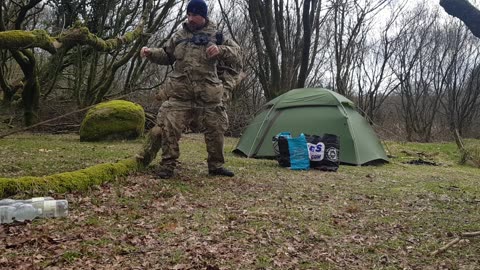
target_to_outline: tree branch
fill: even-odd
[[[435,251],[430,254],[431,256],[435,256],[445,251],[462,240],[462,239],[475,237],[480,236],[480,231],[476,232],[469,232],[463,233],[458,237],[446,244],[446,245]]]
[[[0,32],[0,49],[20,50],[30,48],[38,47],[43,49],[51,53],[55,53],[56,50],[54,45],[55,39],[49,36],[46,31],[42,30],[25,31],[21,30],[12,30],[8,31]]]
[[[56,38],[52,37],[44,30],[36,30],[30,31],[16,30],[0,32],[0,49],[4,49],[17,50],[37,47],[45,50],[53,54],[57,52],[58,49],[64,46],[71,47],[75,45],[88,45],[92,47],[97,51],[108,52],[116,49],[122,45],[130,43],[140,37],[143,31],[143,20],[134,31],[127,33],[123,36],[110,39],[104,40],[91,33],[86,27],[81,27],[77,26],[67,31]]]
[[[480,38],[480,11],[472,5],[466,0],[440,0],[440,4],[444,9],[447,13],[462,20],[476,37]]]

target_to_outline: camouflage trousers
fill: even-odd
[[[228,119],[225,107],[221,104],[198,106],[192,106],[191,102],[174,100],[170,99],[162,104],[158,116],[157,121],[160,129],[161,137],[162,159],[161,163],[162,167],[168,170],[172,170],[176,167],[180,153],[178,143],[185,128],[192,123],[201,128],[204,135],[208,156],[207,161],[209,170],[214,170],[223,166],[224,162],[224,134],[228,127]]]
[[[162,140],[160,127],[157,123],[148,133],[144,144],[141,151],[136,156],[138,161],[141,162],[144,167],[147,167],[156,157],[158,152],[161,148],[161,138]]]

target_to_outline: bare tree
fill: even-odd
[[[10,63],[11,56],[7,50],[0,50],[0,89],[3,93],[3,105],[9,105],[12,101],[13,97],[15,93],[15,88],[10,81],[11,75],[8,74],[11,69],[8,64]],[[4,31],[6,21],[8,21],[8,18],[5,18],[4,13],[6,6],[4,1],[0,0],[0,31]]]
[[[264,91],[265,97],[269,100],[293,88],[303,87],[313,66],[314,60],[311,51],[317,49],[320,35],[320,25],[326,21],[320,17],[322,2],[318,0],[291,1],[275,0],[248,0],[248,12],[251,23],[251,30],[258,60],[257,75]]]
[[[176,4],[175,0],[160,1],[146,0],[126,1],[128,0],[90,1],[80,0],[71,2],[63,1],[45,1],[41,7],[37,8],[41,1],[32,0],[14,10],[5,10],[9,5],[2,0],[1,22],[12,22],[8,26],[4,23],[0,26],[0,49],[8,49],[11,55],[22,69],[24,74],[24,89],[22,93],[22,100],[25,107],[25,118],[27,125],[35,121],[35,113],[38,109],[40,93],[46,98],[56,90],[71,90],[70,95],[77,100],[77,105],[84,106],[100,102],[111,90],[113,85],[116,85],[117,71],[127,64],[138,52],[140,47],[148,42],[148,38],[143,39],[143,24],[147,23],[147,33],[153,33],[167,20],[169,11]],[[40,25],[37,17],[42,13],[45,19],[63,10],[68,10],[63,18]],[[0,85],[5,93],[12,93],[11,87],[4,75],[8,73],[2,65]],[[43,30],[33,30],[37,25],[42,28],[51,29],[50,33]],[[47,12],[41,13],[45,4],[49,4]],[[83,24],[73,20],[83,19]],[[41,48],[45,51],[38,51],[33,48]],[[47,55],[45,50],[53,55]],[[7,13],[8,19],[4,19]]]
[[[354,93],[352,87],[354,65],[358,62],[359,52],[362,43],[364,43],[370,29],[373,16],[379,11],[385,7],[389,0],[376,0],[372,1],[350,0],[329,0],[329,4],[331,12],[330,19],[333,23],[332,27],[333,37],[333,48],[334,56],[332,64],[333,82],[333,87],[335,91],[343,95],[350,96]]]
[[[401,99],[401,107],[399,111],[403,117],[408,140],[430,141],[431,139],[433,125],[438,118],[439,107],[447,86],[445,78],[448,73],[445,68],[449,69],[452,64],[452,60],[449,56],[449,51],[442,45],[444,40],[440,22],[438,10],[430,11],[424,4],[420,4],[413,10],[412,14],[406,14],[401,23],[404,27],[403,31],[395,46],[398,46],[394,55],[392,67],[400,83],[399,92]]]
[[[256,75],[258,71],[258,62],[256,58],[256,52],[249,25],[248,4],[245,0],[217,0],[217,11],[214,7],[210,13],[211,18],[218,23],[219,30],[223,32],[225,39],[231,39],[241,46],[243,69],[240,75],[243,78],[239,84],[235,86],[230,94],[230,99],[227,103],[227,111],[229,118],[229,127],[227,134],[235,136],[239,136],[244,127],[246,126],[251,118],[265,102],[262,88]]]
[[[22,94],[22,98],[24,109],[25,124],[29,125],[36,121],[39,105],[40,87],[37,78],[36,60],[33,51],[30,49],[12,49],[0,46],[0,49],[8,49],[13,58],[19,65],[23,73],[25,79]],[[7,4],[2,0],[0,3],[2,17],[8,18],[9,24],[5,24],[5,19],[0,20],[0,33],[7,30],[7,26],[19,31],[33,14],[37,14],[38,10],[34,7],[42,1],[40,0],[31,0],[27,2],[16,5],[11,4]],[[0,38],[4,42],[8,42],[10,39]],[[5,10],[9,5],[13,9]],[[7,86],[6,90],[12,92]],[[5,78],[5,75],[0,75],[1,77]],[[40,9],[43,9],[43,5]],[[1,80],[5,82],[5,79]]]
[[[462,48],[462,52],[458,52],[458,68],[452,76],[452,87],[449,87],[447,98],[442,104],[446,113],[449,125],[452,132],[459,131],[460,135],[465,134],[471,126],[474,118],[478,115],[479,109],[478,109],[480,86],[479,88],[480,70],[478,60],[479,54],[478,47],[473,40],[469,40],[466,48]],[[466,0],[441,0],[440,4],[447,13],[462,20],[471,32],[478,38],[480,38],[480,11]],[[458,37],[456,40],[458,45]]]
[[[480,100],[479,96],[480,94],[479,82],[480,78],[480,42],[470,34],[465,26],[458,22],[450,20],[445,23],[445,28],[442,32],[444,33],[444,45],[450,59],[450,64],[444,67],[440,67],[439,72],[445,74],[444,78],[446,86],[446,93],[444,98],[441,103],[447,119],[450,130],[453,134],[458,130],[461,136],[466,134],[471,126],[475,117],[479,110],[478,107]]]
[[[393,55],[395,48],[395,44],[400,35],[396,31],[402,31],[398,29],[396,24],[399,14],[404,11],[406,1],[405,1],[392,9],[388,20],[384,22],[384,26],[379,29],[379,37],[367,31],[363,35],[369,35],[374,37],[365,39],[358,52],[358,56],[355,73],[356,79],[356,83],[353,88],[357,90],[357,105],[360,109],[369,119],[376,120],[380,118],[379,112],[382,105],[398,87],[399,84],[388,64]]]
[[[166,1],[155,1],[148,14],[149,20],[141,46],[162,47],[164,44],[173,34],[185,17],[185,14],[181,12],[174,14],[170,14],[170,10],[175,7],[180,10],[184,10],[183,2],[177,7],[177,1],[170,0]],[[129,93],[141,90],[156,89],[165,80],[165,76],[168,68],[157,65],[148,65],[148,60],[140,58],[138,53],[132,59],[128,65],[124,66],[124,69],[120,73],[125,77],[122,92]]]

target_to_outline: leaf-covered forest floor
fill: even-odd
[[[181,164],[176,179],[162,180],[155,177],[155,166],[84,193],[54,194],[55,198],[68,198],[70,209],[69,217],[56,219],[40,219],[26,224],[0,225],[0,269],[480,269],[480,241],[479,237],[464,240],[435,257],[429,254],[452,240],[461,232],[480,231],[480,169],[456,165],[457,155],[454,144],[412,144],[387,142],[387,150],[395,157],[389,165],[364,167],[342,166],[336,174],[317,171],[291,171],[279,167],[275,161],[239,158],[231,154],[237,139],[227,139],[227,164],[236,174],[234,178],[208,177],[206,166],[206,153],[202,136],[188,135],[181,140]],[[132,156],[141,147],[141,141],[113,143],[77,143],[75,136],[39,136],[24,135],[1,140],[2,162],[0,166],[0,177],[11,177],[41,171],[38,175],[83,168],[89,165]],[[401,162],[421,158],[438,162],[442,166],[410,165]],[[33,162],[30,168],[15,162],[4,164],[6,153],[10,159],[28,160],[40,156],[39,161]],[[35,141],[34,145],[25,146],[29,141]],[[63,159],[56,160],[57,155],[63,155]]]

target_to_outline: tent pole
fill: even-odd
[[[359,150],[357,146],[356,139],[356,135],[350,124],[347,125],[353,140],[354,152],[357,153],[355,156],[355,159],[357,166],[361,166],[358,154],[359,153]],[[346,117],[348,123],[349,121],[350,123],[350,117],[349,119],[348,114],[343,104],[343,103],[340,102],[340,105]],[[352,109],[355,109],[353,106]]]
[[[247,155],[247,157],[250,157],[252,150],[257,140],[257,138],[264,125],[267,118],[268,117],[275,106],[275,104],[273,104],[269,111],[266,115],[262,122],[261,126],[260,126],[259,130],[258,130],[254,140],[249,151]]]

